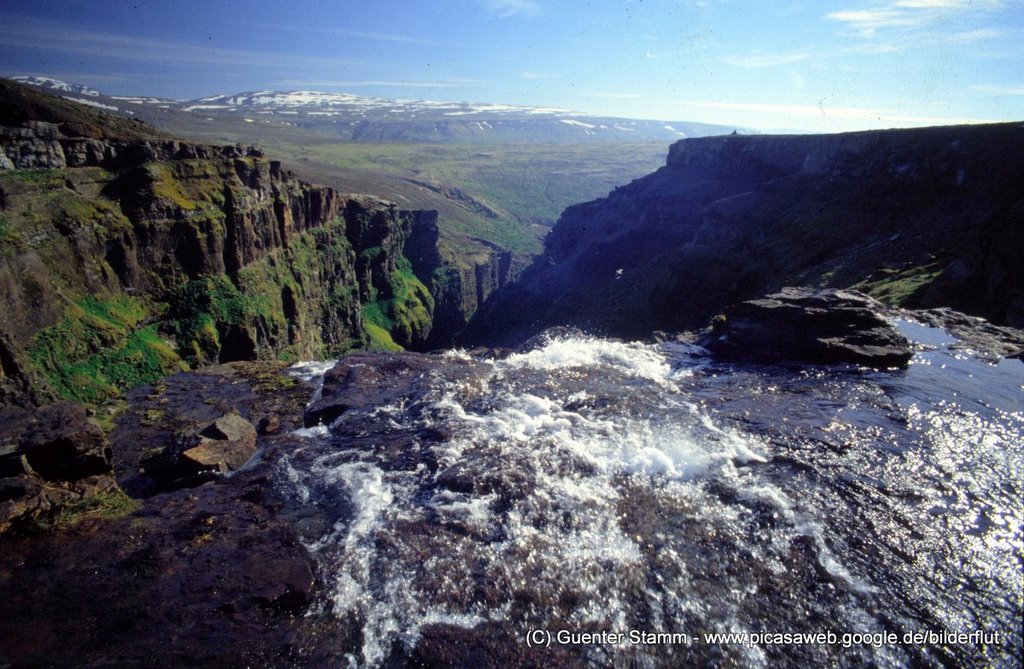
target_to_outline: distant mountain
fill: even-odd
[[[742,128],[684,121],[670,122],[595,116],[562,109],[495,104],[420,100],[395,100],[319,91],[259,91],[219,95],[184,101],[140,96],[106,96],[95,90],[43,77],[15,77],[17,81],[41,87],[71,99],[122,114],[135,115],[158,124],[160,115],[175,112],[187,112],[208,120],[216,118],[252,124],[295,127],[347,140],[362,141],[470,142],[542,142],[557,143],[647,141],[668,142],[685,138],[750,131]],[[88,94],[88,99],[74,97]]]
[[[44,88],[56,93],[64,93],[94,97],[100,97],[102,93],[89,87],[76,84],[70,84],[53,78],[37,76],[17,76],[11,78],[15,81],[21,83]]]

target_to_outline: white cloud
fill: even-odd
[[[737,67],[748,68],[757,68],[772,67],[796,62],[804,60],[808,58],[810,54],[802,53],[776,54],[766,54],[756,53],[742,56],[737,55],[722,57],[720,62]]]
[[[534,16],[539,12],[540,8],[539,4],[534,0],[485,0],[485,7],[500,18],[509,18],[515,16]]]
[[[893,28],[915,28],[956,16],[978,15],[1000,9],[1003,5],[1002,0],[890,0],[890,2],[877,2],[874,7],[861,9],[846,9],[826,14],[826,18],[846,24],[865,37],[873,37],[878,31]]]
[[[1013,96],[1024,96],[1024,86],[989,85],[972,85],[969,89],[976,91],[1000,95]]]
[[[897,27],[905,27],[919,25],[923,19],[910,13],[896,9],[881,8],[877,9],[857,10],[843,10],[827,14],[825,18],[849,24],[862,34],[868,36],[874,35],[879,29]]]

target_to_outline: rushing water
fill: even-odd
[[[956,341],[941,331],[905,322],[901,327],[920,349],[907,371],[734,366],[712,362],[698,349],[680,344],[636,344],[581,337],[556,338],[528,352],[482,362],[458,351],[436,356],[411,389],[382,406],[353,407],[330,426],[304,430],[304,443],[280,464],[280,483],[321,518],[305,534],[332,591],[320,606],[355,629],[346,649],[351,666],[401,665],[426,638],[457,629],[471,644],[509,646],[508,657],[538,657],[594,666],[1017,666],[1021,664],[1024,366],[1015,359],[992,364],[949,346]],[[949,633],[988,633],[952,640]],[[326,368],[306,367],[301,373],[316,375]]]

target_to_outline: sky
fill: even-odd
[[[41,75],[87,85],[112,95],[149,95],[182,99],[255,90],[324,90],[387,98],[484,102],[550,107],[621,117],[719,123],[768,130],[819,132],[1024,119],[1024,0],[416,0],[178,0],[174,2],[90,0],[5,0],[0,7],[0,76]]]

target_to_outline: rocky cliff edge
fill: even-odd
[[[496,295],[480,314],[464,339],[468,343],[510,343],[553,325],[574,325],[593,332],[640,338],[654,331],[697,328],[723,307],[790,286],[857,288],[890,304],[908,307],[950,307],[1003,325],[1024,325],[1024,196],[1018,187],[1024,177],[1024,123],[1012,123],[808,136],[723,136],[682,140],[671,147],[664,168],[613,191],[608,197],[568,208],[546,241],[545,251],[517,283]]]

